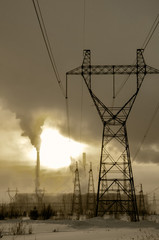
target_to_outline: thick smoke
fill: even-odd
[[[41,115],[40,115],[36,117],[31,119],[32,118],[28,119],[23,116],[23,118],[21,118],[21,126],[24,132],[23,134],[24,136],[28,136],[30,140],[32,145],[37,149],[41,148],[40,147],[41,142],[40,137],[40,135],[42,131],[42,127],[44,124],[46,117],[47,116]]]

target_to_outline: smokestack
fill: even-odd
[[[35,193],[37,194],[39,192],[40,186],[40,147],[36,147],[37,153],[37,157],[36,168],[36,172],[35,187]]]
[[[86,154],[87,153],[83,152],[83,164],[84,172],[86,169]]]

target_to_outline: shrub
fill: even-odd
[[[48,219],[53,215],[53,211],[50,204],[47,206],[46,207],[44,203],[41,213],[42,220],[43,218],[44,220]]]
[[[30,215],[29,213],[30,219],[35,220],[37,220],[39,216],[38,211],[36,208],[35,206],[34,209],[30,211]]]

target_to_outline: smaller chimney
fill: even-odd
[[[83,164],[84,172],[86,169],[86,154],[87,153],[83,152]]]

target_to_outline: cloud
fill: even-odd
[[[68,136],[68,125],[66,113],[66,104],[52,70],[32,4],[28,1],[14,1],[14,3],[6,0],[1,2],[0,15],[0,25],[1,33],[0,50],[1,54],[0,63],[1,68],[0,77],[0,95],[3,100],[0,110],[0,160],[4,166],[12,166],[5,170],[6,175],[3,179],[7,179],[7,173],[10,179],[19,175],[16,182],[20,186],[21,182],[27,183],[28,175],[34,172],[33,166],[30,170],[30,165],[34,166],[35,160],[31,152],[39,134],[42,126],[46,119],[51,119],[51,124],[58,128],[62,135]],[[99,4],[98,1],[92,1],[92,8],[86,9],[85,40],[85,48],[91,49],[91,54],[92,64],[132,64],[136,56],[136,49],[140,47],[152,24],[156,15],[158,14],[158,3],[154,0],[153,4],[148,2],[144,5],[135,0],[132,5],[128,3],[115,8],[112,2]],[[64,86],[66,72],[82,64],[83,52],[83,4],[78,0],[78,5],[72,1],[71,5],[65,2],[62,8],[60,1],[56,1],[55,7],[53,1],[48,1],[47,5],[44,1],[40,3],[54,55],[61,79]],[[102,135],[102,123],[95,108],[91,98],[81,76],[72,76],[69,80],[69,117],[70,135],[74,140],[83,142],[87,144],[88,161],[93,161],[97,168],[99,164]],[[151,75],[146,77],[133,107],[127,123],[130,148],[131,155],[133,156],[146,131],[154,111],[158,98],[159,83],[158,78]],[[158,129],[159,115],[157,115],[141,149],[135,161],[142,164],[152,162],[158,164]],[[99,96],[106,104],[109,108],[113,102],[108,100],[108,96],[112,97],[112,75],[108,80],[105,76],[102,78],[94,78],[96,82],[92,85]],[[151,66],[158,68],[159,57],[158,48],[158,40],[157,35],[154,35],[149,44],[144,54],[146,62]],[[125,100],[132,86],[131,77],[126,85],[126,91],[121,91],[120,97]],[[116,92],[121,84],[121,79],[115,76]],[[20,173],[16,176],[16,164],[21,166]],[[34,186],[34,174],[32,175],[32,186]],[[119,104],[117,97],[115,102]],[[57,178],[63,185],[62,180]],[[15,172],[12,174],[12,167]],[[22,173],[25,167],[24,176]],[[45,181],[49,183],[49,178]],[[101,85],[104,81],[105,86]],[[130,88],[127,86],[130,82]]]
[[[33,150],[33,148],[30,141],[28,137],[23,136],[23,131],[21,128],[20,123],[20,119],[16,119],[16,114],[12,112],[8,109],[3,108],[2,103],[0,105],[0,149],[1,147],[0,156],[0,160],[8,162],[9,161],[12,163],[17,162],[22,163],[26,162],[30,163],[34,160],[31,158],[31,154]]]
[[[159,143],[157,144],[145,144],[142,146],[140,151],[136,159],[136,162],[147,163],[152,163],[159,164]]]

